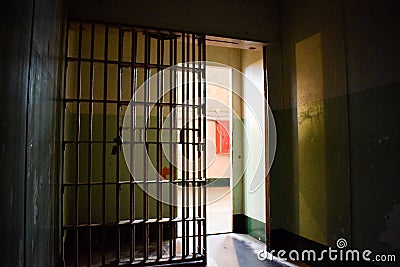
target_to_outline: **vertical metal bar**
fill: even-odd
[[[145,83],[144,104],[144,136],[145,150],[143,151],[144,161],[144,177],[143,182],[144,192],[144,202],[143,200],[144,208],[144,236],[143,234],[144,240],[144,253],[143,253],[145,262],[148,258],[149,252],[149,227],[148,223],[149,218],[148,201],[148,193],[147,195],[148,187],[148,158],[147,151],[149,151],[149,146],[146,140],[147,140],[148,114],[150,87],[147,82],[149,75],[150,51],[151,47],[150,42],[150,38],[148,32],[145,32],[145,58],[144,79]]]
[[[207,181],[206,172],[206,161],[207,149],[205,140],[206,136],[206,128],[207,124],[206,117],[206,101],[207,97],[206,92],[206,43],[205,36],[202,36],[202,69],[203,67],[202,76],[202,96],[203,102],[202,100],[203,118],[203,136],[204,142],[203,147],[204,145],[203,156],[203,176],[205,180],[205,185]],[[206,190],[207,186],[204,186],[203,191],[203,217],[205,218],[203,222],[203,254],[205,257],[205,261],[207,261],[206,253],[207,251],[207,235],[206,228],[207,230],[206,217],[206,197],[207,195]]]
[[[120,215],[120,190],[121,186],[120,181],[120,145],[117,140],[116,167],[116,222],[117,220],[116,233],[117,237],[116,244],[116,254],[117,262],[120,263],[121,236]],[[122,105],[121,107],[122,73],[122,64],[123,42],[123,31],[119,26],[118,31],[118,73],[117,96],[117,103],[116,134],[116,139],[120,138],[120,117],[121,111]]]
[[[104,91],[103,100],[103,140],[102,147],[103,145],[102,156],[102,234],[101,238],[102,244],[102,264],[105,265],[106,261],[106,233],[105,229],[106,219],[106,148],[107,150],[106,142],[107,126],[106,122],[107,116],[107,97],[108,91],[107,93],[108,88],[107,84],[108,80],[108,66],[106,62],[108,58],[108,40],[109,28],[106,24],[105,28],[104,59],[105,60],[104,67],[104,77],[103,83],[104,81],[103,87]]]
[[[186,164],[185,137],[185,132],[187,131],[186,127],[185,118],[185,110],[184,106],[185,92],[185,67],[184,63],[185,59],[185,33],[182,33],[182,63],[181,73],[182,73],[181,77],[182,103],[182,132],[181,138],[182,146],[182,155],[183,153],[182,162],[182,168],[183,166],[182,173],[182,201],[181,205],[182,205],[181,209],[182,215],[182,257],[184,258],[186,255],[186,237],[185,239],[186,233],[186,226],[185,221],[186,217],[185,202],[186,204],[185,197],[185,191],[186,183],[185,185],[186,177],[185,168]]]
[[[177,72],[176,68],[177,62],[177,45],[178,45],[176,36],[175,35],[169,44],[174,47],[170,49],[170,63],[173,59],[173,65],[174,67],[171,81],[172,83],[171,102],[175,104],[177,103],[177,92],[176,88],[177,84]],[[170,163],[170,195],[171,203],[177,203],[177,191],[175,186],[172,186],[172,182],[176,175],[176,168],[172,166],[172,163]],[[170,237],[172,241],[171,242],[171,247],[170,256],[171,258],[176,256],[176,235],[177,227],[176,223],[171,223],[171,233]],[[176,146],[175,144],[171,146],[170,150],[172,162],[176,162]],[[171,118],[171,127],[176,128],[176,112],[172,110],[172,103],[170,111],[173,112]],[[171,218],[176,218],[176,209],[170,206],[170,214]],[[169,138],[172,140],[172,130]],[[172,55],[172,50],[173,52],[173,58]],[[171,201],[174,197],[173,202]]]
[[[195,172],[196,164],[196,147],[197,141],[196,143],[195,136],[196,132],[195,130],[196,126],[195,121],[195,115],[196,111],[195,104],[196,77],[195,67],[196,68],[195,62],[196,60],[196,52],[195,54],[196,43],[195,34],[192,34],[192,181],[193,179],[192,188],[192,210],[193,216],[192,214],[193,219],[192,223],[193,241],[193,257],[197,256],[196,255],[196,237],[195,239],[196,233],[196,195],[196,170]]]
[[[161,201],[162,197],[162,193],[160,181],[161,177],[162,169],[162,148],[161,143],[160,132],[162,129],[162,120],[163,122],[162,113],[162,107],[159,102],[162,102],[163,78],[160,67],[163,63],[163,56],[164,42],[160,36],[157,41],[157,99],[156,103],[157,111],[157,173],[158,173],[156,182],[157,190],[156,208],[157,218],[157,232],[158,236],[157,245],[157,259],[160,259],[162,256],[162,244],[163,240],[162,231],[162,226],[160,221],[162,218],[162,203]]]
[[[79,150],[80,130],[80,108],[81,86],[81,66],[82,44],[82,24],[79,24],[79,34],[78,49],[78,53],[77,84],[77,96],[76,119],[77,124],[76,127],[76,153],[75,158],[76,156],[75,185],[75,243],[75,262],[76,266],[79,266],[79,233],[78,228],[79,220],[78,216],[79,212],[79,182],[80,182],[79,175]]]
[[[89,267],[91,266],[92,250],[92,230],[91,226],[92,222],[91,217],[91,194],[92,172],[92,153],[93,131],[93,96],[94,74],[93,76],[94,66],[93,62],[94,54],[94,36],[95,28],[94,24],[91,24],[91,41],[90,48],[91,46],[90,59],[91,59],[90,64],[90,78],[89,91],[90,89],[89,96],[89,126],[88,133],[89,139],[88,162],[88,200],[87,198],[88,204],[88,226],[89,224],[88,231],[88,261],[87,266]]]
[[[201,117],[197,115],[197,126],[198,136],[197,143],[198,141],[197,164],[197,168],[196,175],[198,180],[201,181],[201,144],[202,140],[201,125]],[[200,74],[199,70],[201,62],[201,47],[200,38],[197,38],[197,42],[198,52],[197,56],[198,62],[198,68],[196,68],[197,80],[197,103],[200,104],[201,88],[201,83]],[[197,195],[197,217],[201,218],[201,189],[203,185],[200,182],[196,185],[198,186]],[[197,222],[197,241],[198,245],[197,248],[197,252],[200,256],[201,252],[200,250],[201,248],[201,219]]]
[[[186,107],[185,109],[186,113],[187,123],[185,123],[187,126],[187,130],[185,131],[186,137],[185,136],[186,142],[186,147],[185,145],[186,153],[186,162],[185,166],[186,170],[186,183],[185,185],[186,203],[185,207],[187,220],[185,220],[187,232],[186,237],[187,242],[186,251],[185,255],[189,255],[190,235],[190,224],[189,220],[190,210],[190,189],[189,191],[190,182],[189,184],[190,178],[190,137],[189,133],[190,129],[190,120],[189,116],[190,112],[190,68],[189,64],[190,58],[190,36],[191,35],[187,34],[186,39],[187,44],[186,45],[186,60],[185,58],[186,70],[185,72],[186,76],[186,84],[187,82],[186,91],[186,100],[185,98]]]
[[[136,60],[136,52],[137,44],[136,46],[137,38],[137,32],[133,29],[132,33],[131,52],[131,59],[132,63],[131,68],[131,97],[132,101],[130,107],[131,124],[130,133],[130,169],[131,173],[130,190],[130,218],[131,228],[130,235],[131,233],[130,248],[130,258],[132,262],[135,258],[135,225],[133,225],[135,218],[135,186],[134,179],[133,175],[135,174],[134,164],[134,160],[135,154],[134,155],[135,147],[135,134],[134,130],[136,120],[135,119],[135,112],[136,106],[135,102],[136,100],[135,95],[135,91],[137,87],[137,74],[135,66]]]
[[[198,141],[199,145],[198,152],[198,163],[197,178],[201,181],[202,173],[202,164],[201,159],[202,153],[202,147],[203,137],[205,141],[206,136],[204,136],[202,131],[203,127],[202,114],[202,109],[197,109],[201,112],[198,115]],[[202,54],[203,48],[201,40],[203,40],[199,36],[197,40],[198,50],[198,69],[197,74],[198,84],[197,91],[198,89],[197,97],[198,97],[197,101],[200,107],[202,100],[202,81],[201,64],[203,64],[202,59]],[[198,192],[197,191],[198,197],[198,201],[197,212],[199,217],[203,219],[202,212],[202,190],[203,186],[206,186],[206,183],[199,183]],[[198,222],[198,252],[201,256],[202,252],[202,222],[200,219]]]
[[[156,251],[157,259],[161,258],[160,257],[160,246],[161,248],[160,239],[160,222],[159,224],[160,216],[160,201],[158,201],[159,197],[159,193],[160,185],[159,177],[161,172],[160,165],[160,152],[159,148],[160,138],[160,106],[159,102],[160,80],[159,74],[160,58],[160,40],[161,39],[157,38],[157,51],[156,53],[157,59],[156,63],[157,67],[157,72],[156,77],[157,81],[156,88],[157,92],[156,93],[156,102],[155,106],[156,110],[156,138],[157,142],[156,147],[156,171],[157,169],[156,178],[156,184],[157,198],[155,199],[156,203],[156,218],[157,218],[156,222],[157,228],[156,226],[157,238]]]
[[[173,224],[172,220],[173,216],[173,196],[172,189],[173,191],[172,185],[173,179],[172,160],[173,140],[173,133],[172,128],[174,128],[173,115],[173,105],[172,107],[173,100],[174,82],[173,84],[174,74],[173,76],[174,71],[171,67],[169,70],[170,85],[169,83],[169,141],[169,171],[169,183],[168,187],[169,191],[169,204],[170,202],[169,209],[169,246],[170,248],[169,253],[169,257],[172,258],[173,256]],[[169,42],[170,46],[169,47],[169,65],[172,66],[173,64],[173,43],[172,34],[170,31]]]

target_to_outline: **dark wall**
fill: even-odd
[[[2,215],[1,240],[1,266],[54,266],[58,247],[55,241],[58,234],[57,208],[59,171],[58,167],[59,153],[58,133],[59,105],[57,101],[61,82],[60,78],[62,18],[62,10],[61,1],[43,0],[29,1],[20,0],[16,1],[6,1],[1,8],[1,41],[0,58],[1,72],[0,76],[1,140],[1,167],[2,173],[0,190]]]
[[[216,1],[212,0],[194,1],[181,0],[167,1],[162,0],[144,1],[116,0],[111,1],[99,0],[80,1],[78,0],[69,0],[69,16],[75,18],[108,22],[129,24],[139,26],[143,26],[176,30],[190,31],[230,37],[242,38],[250,40],[269,41],[278,41],[278,33],[277,22],[278,9],[276,0],[253,0],[249,1],[235,0],[224,0]]]
[[[1,20],[0,27],[2,36],[6,36],[6,40],[2,39],[0,43],[0,60],[1,68],[0,75],[1,113],[1,159],[0,163],[2,172],[1,179],[1,197],[2,223],[0,230],[1,246],[1,256],[6,266],[24,266],[24,222],[25,202],[24,198],[25,188],[25,178],[26,120],[28,80],[29,70],[31,25],[33,4],[26,5],[27,1],[14,1],[7,1],[1,9]],[[25,6],[22,10],[14,7]]]
[[[378,252],[389,253],[397,250],[397,259],[400,259],[400,182],[398,168],[400,160],[399,152],[400,148],[400,126],[399,122],[400,112],[398,102],[400,98],[400,31],[397,1],[353,1],[345,1],[346,42],[348,69],[349,111],[351,155],[351,165],[352,235],[353,246],[366,247]]]
[[[301,179],[315,179],[315,175],[325,177],[320,181],[328,184],[324,189],[319,182],[308,187],[312,190],[326,189],[327,198],[319,198],[328,205],[310,206],[317,214],[327,214],[326,243],[332,246],[337,238],[342,236],[350,240],[353,247],[371,249],[375,253],[398,253],[400,249],[400,181],[397,169],[399,158],[399,127],[398,118],[400,114],[397,102],[400,96],[400,47],[399,43],[400,29],[395,1],[303,1],[290,0],[281,2],[281,45],[269,46],[269,63],[270,101],[277,125],[278,137],[277,153],[271,172],[271,182],[272,228],[283,228],[306,237],[310,229],[302,230],[302,217],[304,213],[301,202],[307,200],[303,193],[310,194],[314,204],[318,199],[312,196],[312,191],[301,191]],[[312,95],[315,85],[309,87],[306,93],[300,92],[303,85],[315,80],[313,72],[305,79],[298,76],[299,70],[313,65],[308,63],[319,53],[318,49],[312,51],[306,60],[297,53],[305,39],[320,33],[323,95]],[[303,132],[301,120],[310,120],[311,130]],[[313,112],[312,105],[318,106],[321,112]],[[301,153],[303,140],[307,153]],[[310,97],[313,101],[306,103],[304,97]],[[301,135],[307,137],[301,141]]]

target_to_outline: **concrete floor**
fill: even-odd
[[[257,253],[265,248],[265,244],[248,235],[229,233],[230,234],[212,235],[208,236],[207,248],[208,258],[207,257],[208,267],[266,267],[264,266],[273,267],[278,267],[282,266],[295,267],[300,266],[288,262],[280,261],[260,261],[257,257]]]

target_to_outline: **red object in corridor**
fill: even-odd
[[[162,170],[162,174],[160,175],[164,178],[162,179],[166,179],[166,178],[170,173],[170,169],[166,167],[165,166]]]
[[[219,154],[229,154],[230,152],[230,148],[229,121],[217,121],[216,126],[216,153]]]

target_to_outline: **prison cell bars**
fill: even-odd
[[[131,127],[136,126],[135,111],[137,105],[143,105],[145,118],[149,115],[150,99],[148,84],[145,91],[144,102],[140,103],[134,98],[137,87],[137,68],[143,68],[145,81],[150,77],[151,69],[156,68],[157,72],[169,66],[176,65],[178,46],[177,40],[179,36],[171,32],[169,34],[170,56],[169,65],[164,65],[164,38],[157,38],[157,64],[150,63],[151,40],[152,36],[145,30],[145,61],[141,64],[136,61],[137,53],[137,36],[138,32],[134,27],[118,26],[118,57],[117,61],[108,58],[109,28],[114,25],[104,25],[104,59],[95,59],[94,55],[95,23],[90,23],[90,54],[89,59],[82,58],[82,37],[83,25],[79,23],[78,51],[77,58],[68,55],[68,44],[66,51],[66,69],[70,62],[77,62],[77,86],[76,98],[65,98],[64,107],[69,103],[76,103],[76,124],[75,140],[64,140],[63,145],[70,144],[75,144],[75,179],[73,185],[63,179],[63,188],[74,186],[74,225],[64,225],[64,230],[72,229],[74,233],[74,245],[73,264],[79,267],[80,241],[79,229],[87,228],[87,265],[92,266],[92,229],[99,226],[102,233],[101,237],[102,249],[101,261],[104,266],[108,264],[106,260],[106,231],[109,227],[116,231],[115,257],[118,264],[121,260],[121,225],[127,223],[120,220],[121,205],[120,190],[123,183],[120,179],[120,155],[118,142],[116,153],[116,183],[108,182],[106,178],[107,145],[118,141],[121,135],[122,128],[120,120],[122,108],[130,102],[121,100],[123,67],[130,67],[131,77],[130,94],[135,104],[131,108]],[[130,209],[128,222],[131,226],[130,231],[130,263],[135,263],[136,225],[143,224],[145,231],[143,238],[144,253],[142,261],[149,261],[149,225],[155,223],[157,227],[158,240],[157,245],[157,260],[162,258],[163,227],[165,222],[169,222],[169,242],[170,246],[169,259],[177,258],[176,249],[176,232],[175,223],[181,221],[182,225],[182,252],[181,259],[185,259],[189,253],[189,239],[193,242],[193,258],[205,259],[205,188],[199,188],[196,207],[195,185],[205,183],[205,163],[205,156],[202,163],[198,161],[198,169],[196,178],[195,153],[196,144],[198,152],[198,160],[205,151],[205,82],[205,65],[199,64],[197,70],[194,62],[191,69],[192,75],[192,99],[190,99],[189,69],[190,53],[190,42],[192,42],[192,61],[196,61],[195,48],[197,39],[199,61],[205,59],[205,37],[181,33],[183,63],[180,69],[182,76],[182,103],[177,103],[176,86],[177,72],[175,68],[171,73],[171,89],[169,103],[164,103],[162,94],[164,85],[162,76],[157,78],[157,98],[163,100],[156,103],[157,113],[157,155],[156,164],[158,173],[162,172],[162,161],[160,133],[163,119],[163,108],[168,105],[170,113],[174,107],[181,107],[184,136],[183,142],[172,142],[173,131],[176,127],[176,113],[170,116],[169,147],[170,158],[174,158],[176,153],[175,145],[181,143],[184,154],[186,158],[183,162],[186,168],[182,174],[182,204],[184,205],[182,218],[176,218],[175,210],[169,206],[169,220],[164,220],[162,204],[158,201],[156,220],[149,220],[148,194],[144,190],[143,220],[136,220],[135,207],[135,184],[140,184],[131,174],[129,182],[130,191]],[[106,218],[106,185],[115,185],[116,195],[116,223],[107,223]],[[103,103],[103,118],[102,141],[93,141],[93,107],[94,103]],[[101,223],[92,224],[92,186],[100,184],[102,193]],[[92,162],[93,144],[102,144],[102,155],[101,182],[92,182]],[[116,132],[116,141],[107,140],[107,104],[116,104],[117,109]],[[108,99],[108,64],[117,64],[118,71],[117,100]],[[94,99],[94,63],[101,63],[103,67],[103,99]],[[87,185],[87,224],[79,224],[79,187]],[[80,144],[88,144],[88,179],[86,183],[80,181]],[[89,99],[81,99],[81,62],[89,62]],[[81,140],[81,103],[89,103],[88,141]],[[124,34],[126,30],[131,32],[131,62],[122,62]],[[190,219],[189,207],[190,203],[189,195],[190,181],[189,154],[191,144],[192,146],[192,215]],[[176,196],[176,191],[173,187],[175,172],[170,162],[169,194],[170,201]],[[135,147],[134,133],[132,130],[130,145],[130,165],[132,171],[134,167]],[[148,164],[146,152],[144,150],[144,174],[142,183],[146,190],[148,184]],[[144,120],[143,128],[144,132],[143,143],[148,150],[151,142],[147,141],[147,129],[152,129],[148,121]],[[162,194],[162,182],[159,175],[156,180],[158,197]],[[196,83],[196,73],[198,77],[197,85],[199,101],[197,105],[195,97]],[[195,125],[197,108],[201,110],[198,120],[198,129]],[[186,121],[192,111],[192,128]],[[193,224],[192,235],[190,235],[189,222]],[[194,140],[198,130],[198,143]],[[192,141],[189,137],[189,131],[192,131]],[[196,254],[196,234],[198,237]],[[201,237],[204,241],[201,248]],[[66,84],[64,93],[66,97]],[[203,189],[203,195],[199,192]],[[198,228],[196,233],[196,223]]]

